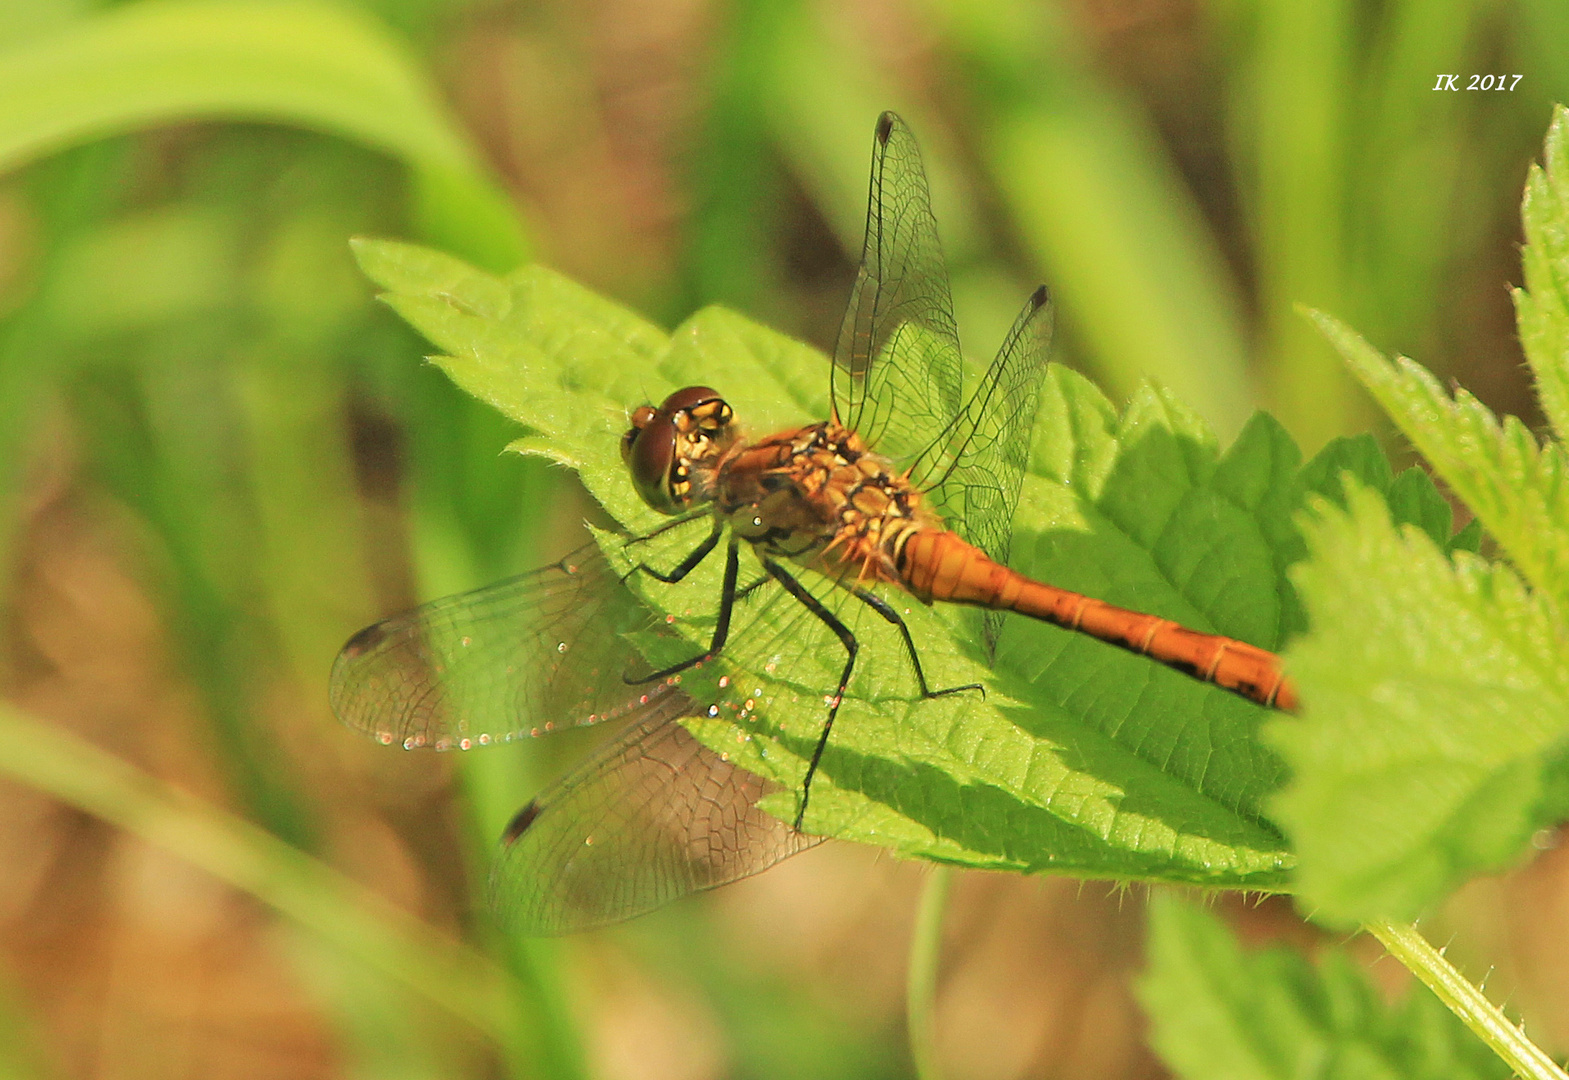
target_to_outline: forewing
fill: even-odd
[[[947,524],[998,563],[1007,565],[1014,517],[1023,476],[1029,461],[1035,419],[1039,409],[1040,389],[1048,360],[1054,324],[1054,307],[1044,285],[1035,291],[1016,320],[998,354],[953,427],[946,452],[947,462],[929,494]],[[1002,617],[1000,612],[987,612],[984,622],[988,656],[994,648]]]
[[[895,113],[885,112],[878,121],[874,143],[866,231],[861,265],[839,335],[831,381],[835,420],[856,431],[881,453],[905,464],[948,433],[959,408],[962,375],[960,353],[949,286],[919,148],[911,131]]]
[[[552,566],[461,595],[441,599],[387,619],[356,634],[341,651],[333,667],[330,690],[332,708],[343,722],[385,743],[408,747],[465,748],[547,731],[564,724],[586,724],[614,718],[640,705],[641,696],[664,694],[665,686],[639,689],[626,683],[625,674],[643,666],[627,635],[650,627],[654,619],[629,591],[596,545],[590,543]]]
[[[532,935],[564,933],[624,920],[650,911],[689,893],[712,888],[758,872],[822,839],[800,833],[761,810],[756,802],[776,787],[740,768],[700,743],[676,718],[694,712],[692,701],[682,691],[672,690],[643,708],[626,733],[524,807],[507,831],[491,877],[491,904],[506,923]]]

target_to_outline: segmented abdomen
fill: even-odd
[[[1038,582],[997,563],[958,536],[946,530],[920,529],[905,537],[897,555],[897,566],[906,587],[922,601],[945,601],[1014,612],[1090,636],[1147,657],[1269,707],[1294,712],[1298,703],[1294,685],[1283,673],[1278,655],[1230,637],[1196,632],[1170,620],[1117,607],[1103,601]]]

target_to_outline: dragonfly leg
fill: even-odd
[[[717,619],[713,636],[708,650],[685,661],[637,678],[623,676],[628,684],[640,684],[658,681],[687,670],[715,657],[722,650],[727,639],[732,613],[737,595],[736,587],[739,568],[739,541],[732,537],[727,549],[723,582]],[[717,536],[717,532],[706,543],[710,551]]]
[[[912,665],[923,699],[930,699],[972,690],[979,691],[984,699],[985,687],[978,683],[967,684],[935,690],[930,689],[923,670],[919,654],[904,620],[893,607],[875,593],[858,586],[850,586],[849,591],[899,630]]]
[[[666,584],[673,584],[681,581],[712,552],[723,532],[723,523],[716,518],[711,533],[672,570],[667,573],[659,570],[646,562],[639,562],[632,572],[643,572]]]
[[[675,516],[645,534],[627,539],[624,546],[629,547],[647,542],[704,516],[711,516],[713,512],[709,506],[700,506]]]
[[[835,692],[830,701],[829,713],[811,757],[803,784],[801,803],[793,825],[798,830],[802,827],[812,781],[827,743],[837,714],[853,670],[858,650],[858,642],[851,630],[780,565],[769,559],[763,559],[764,567],[783,587],[835,633],[846,650],[847,658]]]

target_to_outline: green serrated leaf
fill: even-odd
[[[1371,434],[1353,437],[1333,440],[1302,469],[1295,486],[1293,505],[1299,505],[1311,496],[1318,496],[1341,508],[1348,506],[1347,479],[1384,497],[1395,524],[1414,524],[1445,552],[1456,549],[1475,550],[1475,540],[1467,538],[1477,530],[1452,532],[1453,509],[1427,473],[1414,466],[1394,475],[1386,457]],[[1300,553],[1293,549],[1293,563],[1305,556],[1305,546]]]
[[[1535,377],[1535,385],[1544,412],[1561,440],[1569,438],[1569,110],[1558,104],[1546,139],[1543,167],[1531,166],[1520,211],[1527,243],[1521,252],[1526,288],[1513,290],[1520,338]]]
[[[1569,736],[1569,668],[1562,646],[1567,630],[1511,570],[1460,550],[1447,555],[1426,533],[1410,526],[1396,527],[1379,496],[1347,479],[1348,512],[1319,500],[1306,531],[1313,558],[1292,574],[1311,615],[1312,630],[1290,646],[1286,657],[1305,701],[1302,717],[1273,719],[1270,734],[1292,765],[1293,782],[1271,802],[1272,816],[1288,829],[1301,862],[1298,888],[1317,916],[1333,922],[1413,918],[1469,873],[1498,868],[1518,857],[1533,830],[1547,823],[1542,814],[1544,754]]]
[[[1341,1080],[1506,1080],[1511,1070],[1422,987],[1412,987],[1400,1004],[1386,1007],[1373,984],[1343,950],[1330,950],[1315,966],[1296,952],[1278,947],[1246,954],[1219,919],[1194,905],[1162,892],[1151,899],[1147,968],[1138,990],[1151,1019],[1151,1043],[1177,1076],[1190,1080],[1293,1080],[1307,1076]]]
[[[907,621],[932,687],[983,684],[988,688],[923,702],[895,628],[834,584],[803,568],[799,577],[860,638],[860,659],[813,789],[807,829],[964,865],[1279,888],[1285,886],[1292,857],[1260,808],[1283,774],[1279,759],[1257,739],[1262,709],[1138,657],[1051,627],[1017,620],[1005,630],[995,669],[983,667],[971,615],[886,592]],[[1170,396],[1146,389],[1121,416],[1085,379],[1061,367],[1048,374],[1034,460],[1017,521],[1016,565],[1054,583],[1272,646],[1279,640],[1297,455],[1280,426],[1262,418],[1223,456],[1209,430]],[[457,382],[532,430],[515,448],[574,465],[592,494],[633,534],[660,522],[633,494],[617,452],[627,408],[684,384],[707,384],[726,396],[755,436],[818,419],[825,414],[829,360],[813,350],[724,309],[701,310],[669,336],[539,266],[496,280],[415,248],[362,243],[359,256],[392,305],[443,350],[437,361]],[[770,586],[739,603],[721,662],[683,675],[683,688],[714,713],[689,723],[698,736],[745,767],[782,784],[773,809],[788,818],[846,655],[834,635],[803,607]],[[722,559],[711,558],[676,586],[635,574],[628,582],[679,634],[637,640],[651,664],[678,661],[706,646],[714,627]],[[633,561],[672,567],[706,533],[709,523],[697,520],[629,550],[610,540],[604,550],[630,571]],[[763,578],[755,556],[743,550],[741,587]]]
[[[455,308],[498,320],[504,318],[511,306],[510,292],[501,281],[448,254],[408,243],[367,238],[354,238],[349,245],[364,275],[391,296],[405,295],[445,300]]]
[[[1409,524],[1417,526],[1442,548],[1447,548],[1451,541],[1453,517],[1453,510],[1423,470],[1414,466],[1397,475],[1384,494],[1392,520],[1396,525]]]
[[[1448,486],[1468,506],[1530,584],[1567,611],[1569,603],[1569,466],[1561,444],[1541,444],[1515,417],[1505,417],[1502,425],[1488,408],[1463,389],[1450,396],[1429,372],[1403,356],[1391,363],[1348,327],[1322,312],[1311,316],[1390,416]]]
[[[1299,487],[1302,492],[1320,495],[1344,506],[1345,500],[1342,478],[1348,473],[1364,486],[1385,493],[1393,481],[1393,472],[1375,437],[1367,433],[1355,436],[1334,438],[1305,466],[1299,479]]]
[[[1391,500],[1397,522],[1410,521],[1420,525],[1445,551],[1464,546],[1464,536],[1449,534],[1450,512],[1446,501],[1428,476],[1419,469],[1409,469],[1397,479],[1376,439],[1369,434],[1333,439],[1296,474],[1294,481],[1284,491],[1278,486],[1270,488],[1274,512],[1262,518],[1276,552],[1277,564],[1284,579],[1287,567],[1306,557],[1308,551],[1292,517],[1304,501],[1316,495],[1344,508],[1347,498],[1344,484],[1347,477]],[[1307,627],[1307,617],[1297,593],[1288,583],[1282,587],[1282,636],[1300,632]],[[1282,432],[1279,436],[1295,454],[1295,444]]]

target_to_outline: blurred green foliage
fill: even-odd
[[[1296,950],[1277,947],[1250,953],[1243,950],[1218,918],[1169,894],[1159,894],[1150,905],[1149,967],[1139,989],[1154,1022],[1150,1041],[1181,1080],[1222,1077],[1232,1080],[1272,1080],[1305,1075],[1423,1080],[1502,1080],[1514,1074],[1424,988],[1411,985],[1398,1005],[1390,1005],[1345,949],[1327,949],[1312,963]]]
[[[570,171],[581,147],[624,136],[603,98],[571,82],[576,56],[609,81],[608,25],[502,0],[365,0],[360,3],[5,0],[0,11],[0,447],[0,558],[10,567],[26,541],[29,478],[59,473],[132,526],[125,559],[160,599],[182,666],[201,693],[215,759],[238,811],[305,853],[325,854],[316,777],[296,749],[323,737],[326,668],[344,636],[380,611],[531,565],[561,494],[545,466],[498,456],[518,430],[415,361],[424,345],[372,302],[347,253],[351,234],[412,235],[498,272],[533,254],[674,323],[712,300],[824,342],[836,324],[863,218],[866,134],[879,109],[898,108],[922,134],[965,336],[986,355],[1037,280],[1051,281],[1065,318],[1069,358],[1093,370],[1119,400],[1148,378],[1165,385],[1229,439],[1264,401],[1308,450],[1363,426],[1369,412],[1332,351],[1291,309],[1296,301],[1336,312],[1382,345],[1431,358],[1440,372],[1488,356],[1506,370],[1518,362],[1479,316],[1512,266],[1513,207],[1552,98],[1569,98],[1569,18],[1556,0],[1298,4],[1295,0],[1212,0],[1168,33],[1181,58],[1156,64],[1137,40],[1064,3],[911,1],[891,19],[794,0],[739,0],[717,7],[662,153],[680,212],[675,239],[653,256],[584,255],[558,214],[564,188],[616,230],[636,218],[603,173]],[[893,1033],[857,1034],[711,954],[701,927],[673,918],[642,947],[681,954],[730,1011],[738,1074],[891,1076],[905,1068]],[[403,989],[325,947],[304,962],[363,1075],[458,1073],[475,1052],[440,1025],[408,1023]],[[577,1076],[585,1069],[553,943],[491,944],[518,988],[518,1036],[505,1050],[515,1076]],[[513,757],[466,762],[471,869],[533,780]],[[1510,93],[1433,92],[1439,72],[1524,74]],[[511,145],[533,166],[561,157],[554,190],[507,156]],[[281,683],[299,727],[279,735],[274,698]],[[467,52],[499,39],[517,48],[488,67]],[[485,110],[520,94],[513,112]]]

